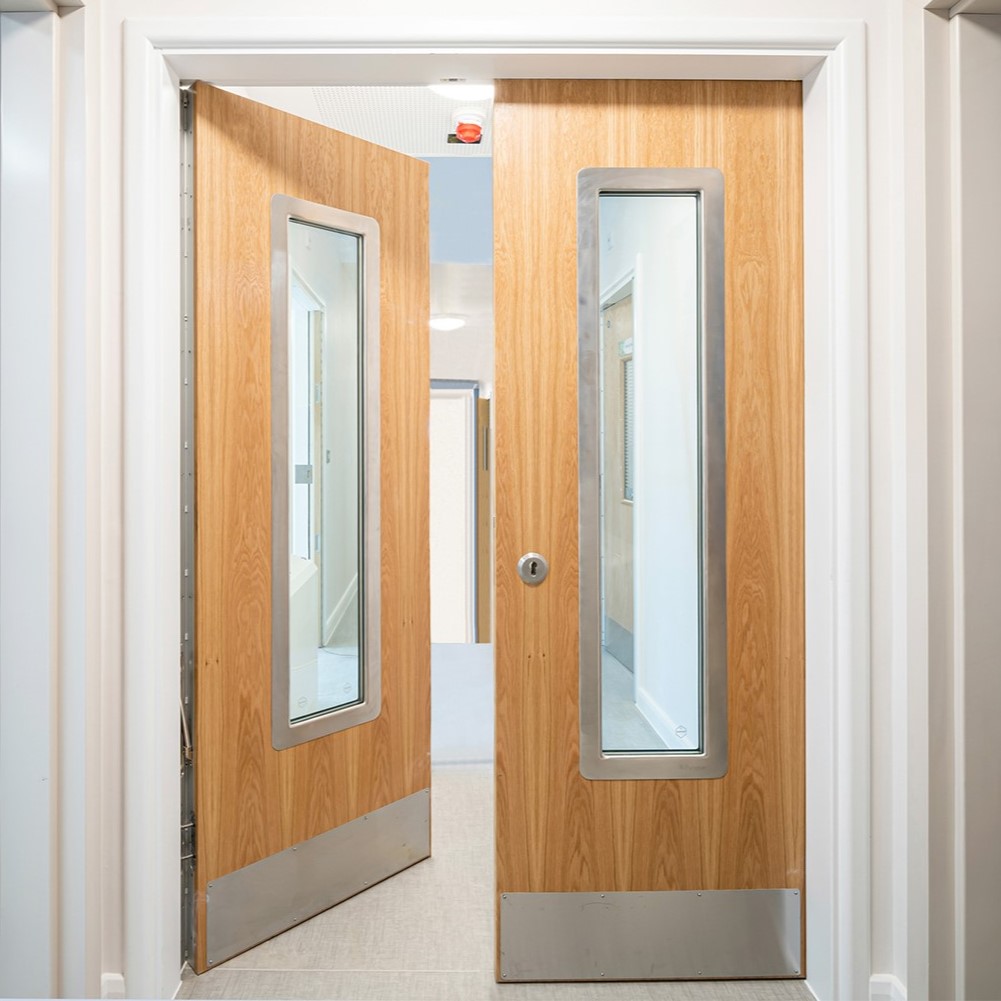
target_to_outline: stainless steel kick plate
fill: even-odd
[[[246,867],[208,882],[206,901],[206,933],[208,966],[214,966],[430,856],[430,792],[427,788]]]
[[[500,982],[533,981],[606,981],[726,978],[785,978],[801,976],[801,895],[797,889],[763,889],[759,890],[666,891],[587,893],[502,893],[500,904]]]

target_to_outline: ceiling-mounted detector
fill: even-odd
[[[449,136],[449,142],[460,142],[466,144],[477,144],[481,142],[483,132],[484,116],[479,110],[462,109],[455,112],[454,117],[453,131]]]

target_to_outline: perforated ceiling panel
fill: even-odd
[[[492,101],[460,101],[440,95],[423,86],[333,86],[327,87],[232,87],[233,92],[279,109],[415,157],[491,157]],[[454,131],[456,110],[472,110],[483,116],[483,138],[480,144],[449,143],[448,136]]]
[[[491,157],[492,101],[457,102],[418,86],[358,86],[302,87],[233,87],[234,93],[412,156],[425,157]],[[432,268],[432,312],[462,315],[468,323],[461,331],[446,334],[434,332],[431,339],[450,344],[481,337],[492,354],[492,267],[488,264],[436,263]],[[447,136],[453,129],[456,108],[478,109],[484,116],[483,141],[477,145],[448,144]]]
[[[312,87],[320,123],[413,156],[422,157],[455,156],[491,156],[491,121],[492,101],[458,102],[435,93],[426,87],[390,86]],[[483,140],[478,144],[449,143],[448,135],[454,131],[456,109],[475,111],[484,116]]]

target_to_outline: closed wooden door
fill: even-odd
[[[496,343],[496,861],[498,904],[498,980],[633,979],[805,975],[801,917],[804,882],[804,682],[802,181],[801,84],[781,82],[503,81],[497,88],[494,122]],[[590,780],[581,774],[579,633],[577,172],[592,167],[717,168],[725,187],[726,565],[728,764],[723,778]],[[757,909],[761,900],[778,900],[796,945],[775,968],[758,969],[746,928],[771,924],[777,912]],[[540,586],[527,587],[515,573],[520,555],[534,550],[549,559],[549,576]],[[709,962],[699,961],[674,949],[693,927],[710,940]]]
[[[196,650],[194,755],[196,795],[196,968],[199,972],[429,855],[430,723],[428,493],[428,224],[426,164],[199,83],[194,100],[196,364]],[[316,620],[303,633],[334,665],[361,630],[363,655],[381,670],[381,699],[373,703],[374,718],[290,746],[276,747],[276,713],[294,731],[290,696],[273,697],[276,599],[296,572],[310,585],[304,604]],[[315,338],[326,337],[343,322],[343,301],[322,291],[328,274],[295,274],[285,286],[275,284],[275,269],[293,269],[291,244],[275,254],[275,212],[285,203],[289,220],[305,218],[304,242],[347,236],[334,225],[310,223],[309,207],[365,217],[381,249],[354,287],[379,274],[361,334],[351,336],[367,367],[378,342],[378,380],[358,402],[360,380],[350,372],[314,407],[320,379],[344,376],[334,363],[322,362]],[[276,483],[273,342],[273,289],[302,304],[302,357],[281,364],[302,364],[304,448],[289,482],[301,492],[301,521],[291,556],[273,545],[272,506],[287,501]],[[345,492],[337,474],[313,490],[318,466],[339,462],[334,439],[315,442],[345,400],[376,449],[378,472]],[[319,533],[329,533],[338,491],[353,503],[360,540],[322,560],[314,559]],[[320,575],[326,592],[333,563],[353,547],[361,579],[317,603]],[[353,484],[363,448],[357,435],[342,448]],[[358,608],[354,638],[338,639],[350,607]],[[302,695],[301,723],[311,725],[315,717],[308,693]]]

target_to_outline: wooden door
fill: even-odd
[[[804,885],[804,659],[802,194],[801,84],[782,82],[504,81],[497,88],[494,122],[496,345],[496,831],[498,911],[498,979],[548,979],[544,971],[525,974],[506,952],[505,909],[517,895],[546,895],[538,926],[548,951],[573,950],[593,929],[581,915],[613,909],[631,893],[648,905],[659,891],[691,891],[688,915],[716,890],[781,890],[801,914]],[[725,184],[726,465],[729,769],[720,779],[587,780],[579,768],[577,334],[577,172],[584,167],[718,167]],[[647,979],[712,975],[700,969],[659,970],[649,955],[641,955],[606,978]],[[534,550],[548,558],[551,571],[541,587],[526,587],[515,573],[520,554]],[[787,967],[768,975],[804,976],[802,937]],[[555,895],[578,894],[571,920]],[[611,946],[615,963],[632,947],[624,939]],[[713,946],[724,955],[732,945],[724,933]],[[602,979],[607,971],[595,967],[579,979]],[[675,933],[668,930],[655,948],[666,951]],[[560,939],[559,925],[570,922],[576,929]]]
[[[428,492],[428,338],[429,270],[427,164],[199,83],[195,93],[196,499],[196,969],[201,972],[231,955],[429,854],[430,722]],[[272,746],[271,309],[271,199],[276,193],[375,218],[380,229],[381,515],[376,530],[381,538],[381,710],[374,720],[282,750]],[[342,840],[332,859],[315,861],[330,831]],[[360,854],[394,844],[392,865]],[[417,837],[400,829],[416,817]],[[243,888],[234,896],[230,891],[234,873]]]

